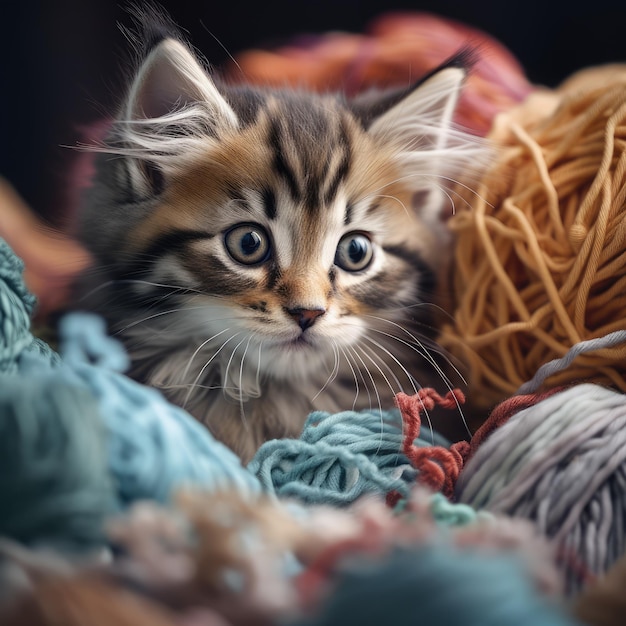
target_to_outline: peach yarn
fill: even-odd
[[[575,344],[626,328],[626,66],[610,66],[580,71],[555,91],[541,90],[528,97],[521,105],[497,116],[489,136],[502,148],[489,171],[474,191],[462,190],[456,202],[457,213],[449,222],[457,238],[452,278],[453,322],[444,327],[442,345],[466,364],[470,403],[477,408],[488,408],[510,396],[546,362],[562,356]],[[546,379],[544,388],[583,381],[601,382],[626,392],[626,344],[580,354],[569,367]]]

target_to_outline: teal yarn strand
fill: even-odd
[[[30,331],[30,318],[36,303],[35,297],[29,293],[22,279],[23,263],[13,252],[6,242],[0,238],[0,374],[17,372],[19,368],[19,362],[22,355],[28,353],[40,354],[53,362],[57,362],[57,356],[47,345],[34,337]]]
[[[104,544],[103,522],[113,509],[113,489],[106,465],[104,434],[94,399],[84,390],[67,381],[59,370],[50,370],[45,362],[32,368],[33,379],[5,375],[0,378],[0,535],[11,537],[28,545],[43,545],[75,551],[93,550]]]
[[[308,504],[348,505],[367,493],[385,494],[395,491],[406,498],[418,474],[401,450],[402,442],[402,422],[398,411],[365,410],[360,412],[348,411],[332,414],[321,411],[311,413],[306,421],[300,438],[276,440],[264,443],[247,467],[257,477],[265,489],[282,497],[292,497]],[[435,444],[447,446],[447,442],[441,436],[433,434]],[[423,446],[432,445],[433,440],[418,439],[417,444]]]

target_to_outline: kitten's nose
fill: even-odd
[[[321,307],[317,308],[303,308],[297,307],[295,308],[285,308],[286,313],[293,318],[303,331],[312,326],[318,318],[322,316],[325,312],[325,309]]]

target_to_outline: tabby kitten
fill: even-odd
[[[130,352],[133,377],[163,391],[170,400],[184,407],[246,461],[267,438],[297,437],[308,413],[314,409],[391,408],[396,391],[410,391],[442,375],[433,351],[436,278],[448,256],[448,237],[440,213],[450,206],[449,183],[478,164],[484,149],[476,139],[453,128],[451,120],[466,74],[461,54],[412,87],[391,92],[369,93],[349,101],[342,96],[222,85],[212,78],[184,42],[168,36],[154,45],[139,68],[124,103],[96,160],[97,172],[81,211],[80,236],[96,258],[97,271],[89,273],[83,303],[102,313]]]

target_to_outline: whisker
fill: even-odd
[[[372,410],[372,398],[369,387],[366,380],[362,370],[356,362],[356,358],[359,358],[359,359],[367,371],[364,362],[355,353],[353,348],[349,346],[345,346],[346,350],[351,353],[355,360],[354,365],[360,377],[368,397],[368,401],[369,409]],[[372,378],[372,383],[374,382]],[[375,389],[375,383],[374,386]]]
[[[256,388],[259,389],[260,387],[260,380],[261,360],[261,356],[262,348],[265,343],[265,341],[261,341],[259,345],[256,376],[255,381]]]
[[[375,384],[368,368],[366,368],[371,379],[376,393],[378,403],[380,419],[380,433],[379,446],[377,449],[375,455],[379,452],[382,445],[384,430],[384,424],[383,411],[380,396],[378,392],[376,384]],[[382,370],[377,364],[372,357],[367,354],[364,346],[358,344],[355,349],[359,349],[362,354],[374,365],[388,385],[391,391],[392,395],[394,395],[394,391],[392,385],[385,375]],[[361,362],[365,365],[361,359]]]
[[[207,308],[207,304],[202,306],[196,306],[192,307],[188,306],[173,309],[169,309],[138,319],[118,330],[113,334],[118,335],[127,331],[137,326],[153,319],[174,313],[193,310],[199,310]],[[221,321],[221,319],[233,319],[231,318],[212,318],[212,321]]]
[[[377,364],[376,366],[386,382],[393,396],[397,393],[403,391],[403,387],[397,376],[393,371],[388,363],[386,363],[382,357],[374,350],[369,346],[365,346],[360,343],[359,346],[364,354],[373,354],[376,358],[385,368],[397,386],[397,389],[394,389],[389,380]],[[368,340],[367,336],[362,338],[363,339]],[[370,356],[370,361],[374,358]]]
[[[353,346],[353,353],[356,358],[360,361],[364,368],[372,384],[373,389],[376,396],[379,410],[382,415],[382,405],[379,393],[374,379],[369,369],[363,360],[359,355],[357,351],[359,346]],[[372,408],[370,402],[370,411]]]
[[[400,205],[407,215],[410,215],[410,212],[406,205],[398,198],[396,196],[380,194],[374,194],[376,195],[371,195],[367,197],[372,199],[379,198],[385,198],[390,199],[396,202]]]
[[[224,385],[228,385],[228,380],[229,370],[237,350],[245,341],[245,336],[233,349],[230,356],[228,360],[222,377]],[[236,389],[235,385],[232,387]]]
[[[195,386],[206,369],[229,341],[241,334],[240,332],[225,341],[213,355],[204,365],[189,389],[182,406],[185,407]],[[230,330],[230,328],[224,328],[223,330],[202,342],[196,349],[189,359],[182,376],[183,381],[186,378],[192,363],[198,354],[209,342]]]
[[[352,406],[352,410],[354,411],[357,403],[360,389],[357,376],[354,368],[344,348],[340,347],[335,341],[335,344],[340,351],[343,355],[352,373],[355,383],[355,395],[354,400]]]
[[[195,293],[203,295],[210,295],[203,291],[190,287],[154,282],[142,279],[135,279],[125,278],[123,279],[111,279],[100,284],[91,290],[81,295],[78,302],[81,302],[92,296],[102,289],[113,286],[127,284],[136,284],[165,289],[171,289],[173,293],[177,292],[188,293]]]
[[[414,394],[418,392],[417,381],[404,365],[395,357],[391,351],[384,347],[381,343],[376,341],[372,338],[366,335],[362,338],[368,341],[388,355],[398,366],[406,376],[411,385]],[[403,391],[403,387],[391,369],[389,365],[387,365],[401,391]]]
[[[339,371],[339,356],[335,340],[333,341],[331,346],[333,350],[334,357],[334,361],[333,368],[329,376],[324,384],[318,392],[314,396],[311,401],[314,402],[320,395],[328,386],[328,385],[334,381]]]
[[[368,316],[388,323],[398,328],[408,335],[412,340],[416,342],[417,346],[410,343],[396,336],[376,328],[368,328],[369,331],[376,332],[383,335],[408,347],[413,350],[425,359],[433,368],[449,391],[452,391],[452,382],[422,343],[411,333],[399,324],[395,322],[374,316]],[[455,403],[464,428],[470,437],[472,434],[461,406],[455,395]],[[467,382],[455,366],[448,359],[448,364],[464,383],[467,384]]]
[[[378,332],[403,344],[413,349],[425,359],[435,370],[440,376],[450,391],[452,383],[423,343],[413,334],[401,325],[391,320],[376,316],[368,315],[368,317],[388,323],[404,332],[416,345],[411,344],[394,335],[389,334],[379,329],[370,328],[370,330]],[[458,369],[447,359],[446,355],[439,351],[433,350],[445,358],[454,371],[466,385],[466,381]]]

